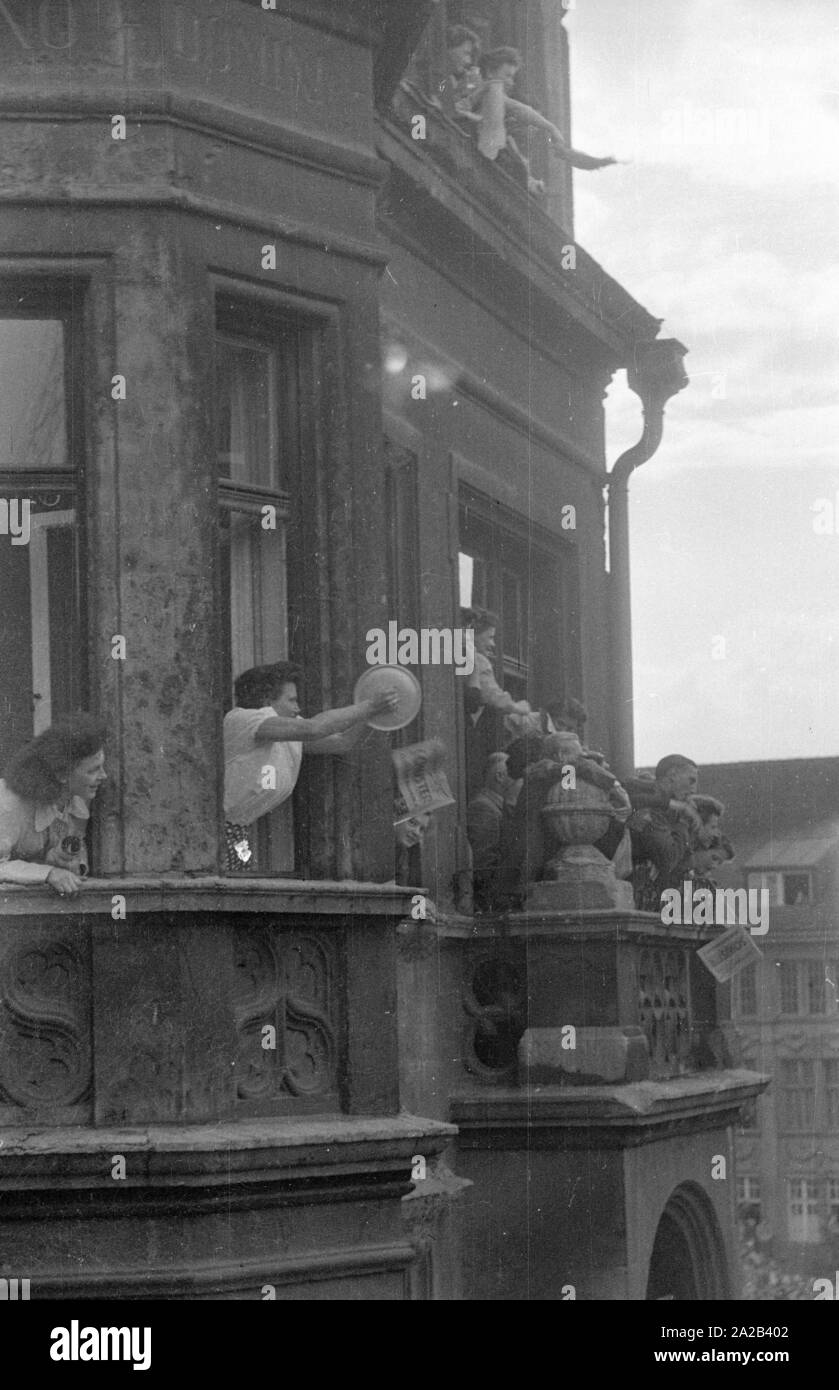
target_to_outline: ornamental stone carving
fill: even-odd
[[[40,936],[34,941],[17,941],[9,947],[0,965],[0,1101],[32,1111],[72,1106],[87,1098],[91,1084],[89,971],[83,947],[75,945],[69,938]]]
[[[235,1067],[237,1097],[241,1101],[326,1096],[337,1093],[336,982],[334,943],[309,933],[277,933],[255,928],[242,930],[236,943],[235,970],[237,979],[236,1006],[238,1046]]]

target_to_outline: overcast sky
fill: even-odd
[[[644,765],[671,751],[684,751],[704,762],[839,754],[839,513],[833,534],[820,534],[839,504],[839,0],[575,0],[566,20],[572,48],[573,137],[578,148],[631,159],[626,167],[575,175],[576,239],[687,347],[691,386],[669,405],[662,448],[630,481],[637,762]],[[640,406],[620,377],[608,399],[610,464],[640,433]]]

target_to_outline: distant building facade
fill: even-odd
[[[726,802],[725,827],[736,848],[736,859],[719,879],[727,885],[766,889],[770,896],[769,934],[757,941],[763,959],[739,974],[726,993],[737,1060],[773,1077],[771,1085],[750,1112],[750,1123],[739,1131],[736,1144],[738,1211],[785,1266],[818,1277],[833,1277],[839,1252],[839,883],[839,757],[706,766],[701,773],[701,787]]]

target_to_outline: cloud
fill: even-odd
[[[665,660],[639,660],[636,669],[637,764],[649,764],[675,748],[686,749],[701,762],[839,754],[833,695],[839,683],[839,649],[829,616],[810,622],[805,614],[781,616],[750,634],[744,631],[739,642],[728,641],[724,660],[713,661],[710,644],[679,668]],[[786,659],[779,662],[781,649]]]
[[[835,77],[836,15],[831,4],[797,3],[794,9],[778,0],[712,0],[661,7],[648,3],[640,10],[613,0],[600,0],[597,5],[581,5],[569,14],[568,27],[572,38],[575,139],[619,144],[637,166],[699,172],[719,182],[751,187],[831,181],[839,171],[839,130]]]
[[[839,206],[835,184],[839,151],[839,81],[834,72],[839,6],[820,0],[679,0],[644,0],[644,5],[600,0],[569,10],[575,145],[605,152],[623,140],[636,163],[575,177],[576,238],[663,323],[662,334],[684,341],[691,384],[668,403],[663,442],[655,457],[633,476],[630,489],[632,596],[638,755],[644,763],[682,747],[705,761],[838,753],[839,642],[834,609],[839,582]],[[641,408],[621,372],[607,395],[607,438],[610,463],[641,435]],[[829,501],[834,533],[816,534],[814,506]],[[726,659],[713,660],[712,638],[725,637]]]

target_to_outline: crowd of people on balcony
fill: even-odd
[[[610,826],[594,846],[632,886],[637,909],[658,912],[663,891],[691,881],[695,887],[715,887],[715,874],[735,853],[721,826],[724,808],[716,798],[698,793],[698,766],[680,753],[663,757],[652,774],[618,780],[601,753],[584,745],[586,709],[573,698],[538,711],[498,685],[493,666],[497,618],[487,611],[470,611],[462,619],[475,630],[475,667],[465,686],[467,800],[466,829],[472,857],[474,906],[478,912],[521,906],[528,884],[541,876],[546,856],[543,812],[551,793],[573,769],[573,785],[585,784],[600,791]],[[258,872],[255,825],[292,797],[304,754],[342,754],[357,746],[370,717],[393,709],[398,696],[388,688],[372,699],[304,718],[298,700],[299,669],[286,661],[247,670],[235,680],[236,705],[224,718],[225,791],[224,800],[226,870]],[[0,882],[47,886],[63,897],[77,897],[88,870],[86,835],[91,806],[106,777],[103,723],[81,713],[58,722],[17,752],[0,781]],[[433,818],[427,815],[394,816],[397,858],[422,842]]]
[[[225,765],[224,816],[226,869],[230,873],[258,869],[253,830],[259,821],[290,799],[298,780],[303,754],[335,755],[347,752],[360,741],[368,718],[393,708],[397,697],[389,688],[359,703],[306,717],[301,714],[297,688],[302,672],[290,663],[281,662],[244,671],[235,682],[236,705],[223,719]],[[80,713],[58,721],[16,752],[0,782],[0,882],[33,886],[45,885],[62,897],[77,898],[88,869],[87,831],[92,803],[105,780],[105,724],[88,714]]]
[[[595,849],[614,865],[616,876],[630,880],[637,909],[658,912],[664,890],[691,882],[696,887],[715,887],[714,875],[735,853],[720,824],[725,808],[716,798],[699,794],[697,763],[681,754],[668,755],[658,763],[654,774],[618,779],[601,753],[584,745],[586,710],[573,698],[537,712],[499,686],[490,666],[498,619],[486,610],[463,613],[462,622],[475,626],[477,651],[481,645],[486,662],[476,668],[465,695],[467,778],[470,789],[466,826],[473,857],[474,904],[481,911],[521,906],[528,884],[539,878],[545,865],[543,814],[551,789],[568,781],[597,788],[610,821],[609,830],[595,842]]]
[[[482,53],[480,37],[466,26],[454,25],[447,30],[446,72],[437,73],[430,92],[423,92],[415,73],[408,73],[402,83],[395,107],[409,118],[414,114],[410,109],[412,99],[418,98],[425,105],[435,107],[473,140],[481,156],[494,163],[531,194],[538,196],[545,193],[544,181],[533,174],[527,151],[529,132],[535,130],[543,132],[552,155],[575,167],[595,171],[617,162],[613,157],[594,157],[571,147],[560,129],[537,109],[514,98],[512,94],[523,65],[522,54],[512,46],[501,46]]]
[[[480,912],[521,907],[529,883],[542,877],[547,861],[544,808],[565,786],[594,788],[609,828],[594,844],[619,878],[630,880],[637,909],[658,913],[664,891],[690,882],[696,887],[715,887],[715,874],[735,853],[722,829],[723,803],[699,792],[696,762],[678,753],[663,757],[652,774],[618,779],[603,755],[585,744],[586,710],[578,700],[556,701],[539,711],[501,686],[494,671],[497,616],[485,610],[465,610],[460,621],[474,631],[475,667],[464,683],[466,746],[466,833],[471,850],[474,906]],[[256,825],[292,797],[305,754],[344,754],[358,745],[372,716],[393,710],[399,697],[389,687],[373,698],[304,718],[298,699],[301,670],[287,661],[245,670],[235,681],[235,705],[223,720],[225,862],[228,873],[259,872]],[[86,835],[91,805],[106,778],[103,723],[89,715],[81,714],[59,721],[16,753],[0,783],[0,882],[47,886],[64,898],[77,896],[88,871]],[[396,856],[405,867],[411,848],[421,843],[433,819],[430,814],[411,815],[397,806],[395,821]]]

